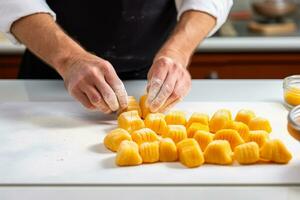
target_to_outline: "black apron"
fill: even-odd
[[[81,44],[86,50],[95,54],[100,57],[109,61],[114,67],[121,79],[145,79],[152,62],[155,54],[166,40],[176,23],[176,10],[174,0],[114,0],[98,1],[76,0],[47,0],[48,5],[57,14],[57,22],[70,36]],[[61,79],[58,73],[26,49],[20,69],[19,78],[24,79]]]

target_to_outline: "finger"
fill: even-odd
[[[171,109],[178,103],[181,101],[182,101],[182,99],[178,99],[170,103],[165,105],[164,107],[160,108],[158,112],[162,113],[167,112]]]
[[[163,59],[158,61],[153,65],[152,74],[150,78],[150,84],[148,93],[148,97],[146,103],[147,106],[150,106],[151,103],[155,98],[158,94],[166,78],[168,71],[167,69],[166,71],[166,66],[168,66],[171,64],[171,60],[167,59]]]
[[[127,108],[128,104],[128,96],[125,88],[122,82],[120,85],[113,85],[112,87],[118,99],[119,105],[121,110],[122,109]]]
[[[181,101],[183,97],[183,87],[181,82],[179,81],[177,81],[175,85],[174,89],[172,93],[169,97],[164,104],[164,105],[159,108],[159,112],[164,112],[172,107],[177,103]]]
[[[117,111],[119,108],[119,103],[115,93],[112,89],[104,79],[98,79],[94,81],[94,83],[96,87],[100,92],[102,97],[108,106],[112,111]]]
[[[86,87],[83,89],[82,90],[87,96],[90,102],[98,109],[102,112],[107,113],[111,113],[112,111],[106,103],[101,96],[101,95],[97,89],[91,86],[87,87]]]
[[[168,98],[172,93],[175,87],[176,81],[177,79],[175,74],[170,74],[170,72],[169,72],[158,94],[156,97],[151,103],[149,109],[150,107],[151,112],[157,112],[160,107],[165,103]]]
[[[128,96],[125,88],[123,83],[119,78],[113,67],[110,63],[107,63],[108,67],[107,65],[106,70],[104,74],[105,81],[107,82],[114,92],[117,98],[119,107],[117,108],[122,109],[123,109],[127,107],[128,103]]]
[[[72,93],[71,95],[76,99],[85,107],[88,109],[93,110],[97,108],[90,102],[90,101],[86,95],[87,94],[84,94],[81,90],[77,90],[73,92]]]

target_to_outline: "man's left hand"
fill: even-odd
[[[167,56],[160,56],[155,59],[148,74],[148,83],[147,87],[148,95],[147,104],[152,112],[164,112],[168,110],[172,107],[177,103],[183,99],[183,97],[187,95],[191,87],[191,77],[185,65],[187,65],[171,57]]]

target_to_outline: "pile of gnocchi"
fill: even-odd
[[[116,153],[116,157],[115,161],[118,166],[132,166],[139,165],[143,163],[168,162],[180,161],[184,166],[191,168],[198,167],[206,163],[220,165],[230,165],[236,160],[239,164],[246,165],[262,162],[266,163],[270,162],[284,164],[288,163],[292,159],[292,155],[281,140],[268,138],[272,130],[269,120],[261,117],[257,117],[253,111],[244,109],[240,110],[233,119],[232,115],[230,110],[224,109],[217,110],[210,119],[207,114],[194,112],[187,121],[184,111],[172,111],[165,115],[161,113],[151,113],[145,104],[147,96],[145,95],[140,98],[139,104],[134,97],[130,96],[128,108],[120,113],[118,117],[118,127],[107,134],[104,139],[104,144],[106,148]]]

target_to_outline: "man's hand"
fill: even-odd
[[[164,112],[168,110],[172,107],[177,103],[183,99],[183,97],[187,95],[191,87],[191,77],[189,73],[185,67],[181,63],[170,57],[163,56],[156,58],[148,74],[148,95],[147,104],[152,112]]]
[[[12,26],[12,31],[15,36],[33,52],[39,57],[55,69],[64,79],[66,87],[71,95],[81,102],[86,107],[90,109],[97,109],[105,113],[109,113],[113,111],[127,107],[127,95],[123,84],[117,75],[114,69],[110,63],[100,58],[89,53],[85,50],[71,38],[58,26],[50,15],[41,13],[37,13],[17,20]]]
[[[87,109],[96,109],[102,111],[100,112],[109,113],[127,107],[127,94],[124,86],[122,82],[118,77],[113,67],[109,62],[91,54],[87,53],[86,54],[77,56],[71,59],[71,61],[67,64],[66,69],[62,75],[65,82],[65,85],[70,94],[84,105]]]
[[[148,95],[147,104],[152,112],[163,112],[169,109],[184,97],[189,92],[191,85],[191,78],[186,68],[187,68],[190,58],[198,44],[207,36],[209,32],[214,26],[216,22],[216,19],[208,14],[203,12],[190,10],[192,11],[187,11],[182,15],[173,32],[166,42],[164,44],[155,57],[153,64],[148,74],[148,87],[147,85]]]

